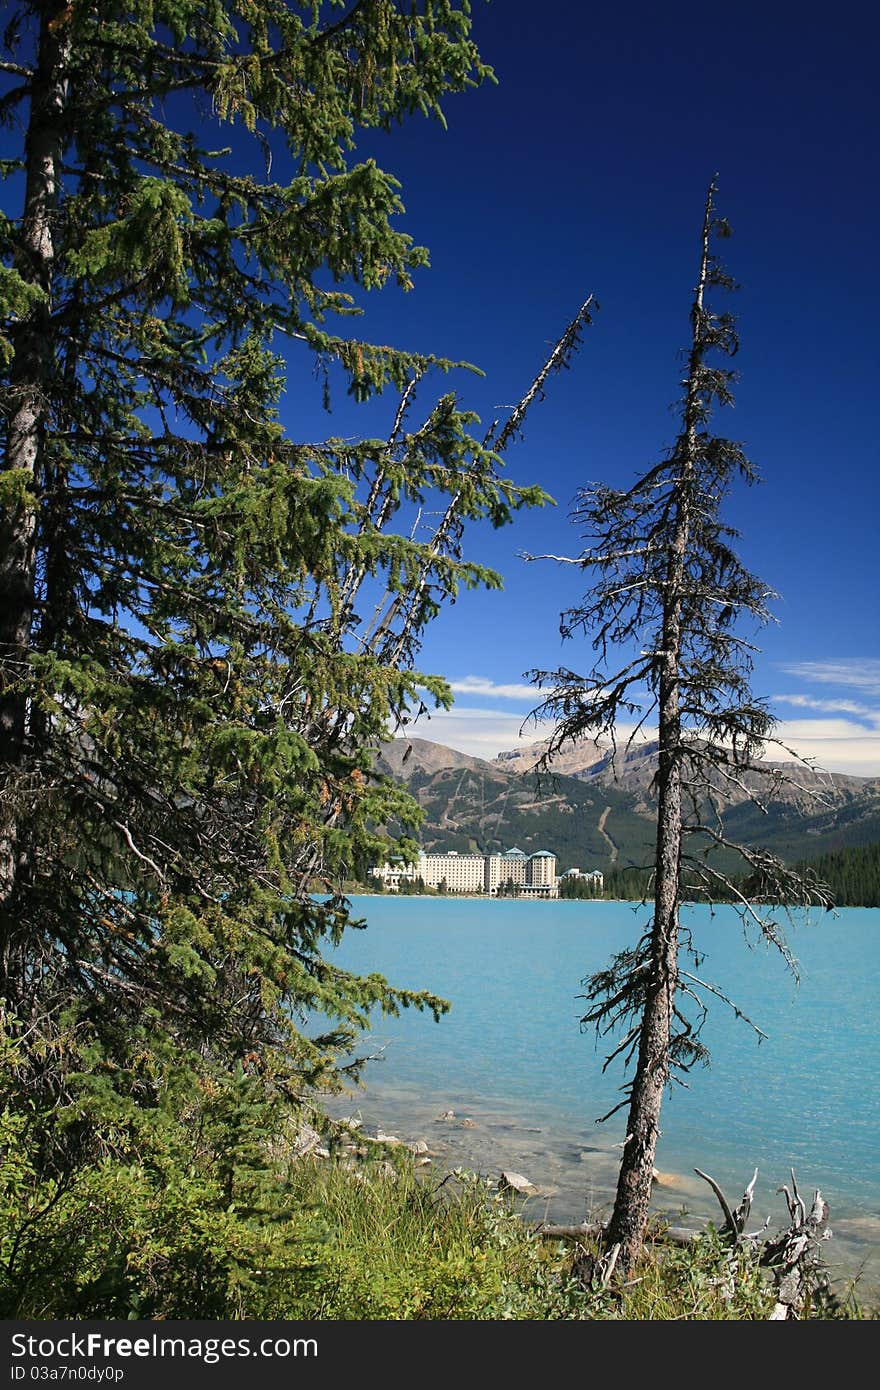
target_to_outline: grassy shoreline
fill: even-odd
[[[533,1223],[572,1226],[605,1222],[613,1202],[619,1164],[618,1146],[610,1139],[604,1144],[553,1129],[470,1101],[444,1113],[443,1099],[424,1097],[420,1104],[409,1098],[366,1091],[365,1096],[338,1098],[329,1109],[334,1120],[353,1120],[371,1145],[384,1135],[390,1149],[412,1150],[422,1142],[428,1146],[418,1156],[430,1176],[443,1180],[458,1171],[468,1171],[494,1189],[504,1170],[524,1175],[535,1190],[522,1203],[522,1216]],[[869,1235],[858,1232],[857,1218],[836,1212],[832,1193],[831,1240],[823,1249],[834,1289],[844,1298],[853,1286],[864,1303],[880,1303],[880,1268]],[[721,1207],[706,1182],[689,1169],[673,1172],[661,1164],[651,1206],[655,1225],[706,1233],[721,1220]],[[763,1176],[755,1199],[774,1232],[786,1223],[785,1202]],[[726,1188],[726,1194],[734,1207],[743,1189]],[[572,1156],[572,1145],[580,1147],[579,1164]]]
[[[667,1241],[665,1223],[654,1221],[635,1276],[625,1285],[604,1284],[599,1245],[588,1236],[575,1240],[544,1236],[536,1224],[523,1220],[523,1199],[470,1172],[419,1174],[405,1149],[379,1146],[361,1153],[356,1167],[329,1161],[300,1170],[299,1201],[322,1212],[324,1234],[311,1301],[299,1302],[291,1315],[298,1318],[488,1320],[768,1320],[778,1306],[775,1284],[749,1247],[733,1248],[711,1225],[687,1246]],[[816,1291],[808,1298],[799,1316],[805,1319],[859,1320],[878,1316],[851,1296],[836,1301]]]

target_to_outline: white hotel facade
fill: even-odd
[[[498,854],[421,853],[416,864],[388,863],[370,870],[371,876],[382,881],[384,887],[393,891],[399,890],[400,882],[420,879],[429,889],[444,886],[449,893],[479,893],[495,896],[510,884],[521,897],[554,898],[558,896],[556,855],[544,850],[528,855],[516,848]]]

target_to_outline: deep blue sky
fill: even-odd
[[[581,597],[580,576],[570,567],[524,563],[522,551],[577,554],[580,542],[566,515],[577,486],[595,479],[622,486],[663,455],[677,431],[669,406],[678,393],[706,186],[718,173],[718,209],[733,225],[724,260],[743,288],[729,299],[741,336],[736,409],[717,414],[714,428],[742,442],[766,481],[735,493],[725,516],[741,531],[744,562],[780,593],[777,624],[761,633],[753,691],[770,699],[785,738],[828,768],[880,776],[880,626],[877,615],[880,490],[876,328],[878,317],[877,55],[880,25],[874,5],[812,8],[767,3],[600,6],[566,0],[543,6],[521,0],[474,1],[474,35],[499,82],[447,100],[448,129],[420,117],[360,147],[401,180],[406,212],[400,223],[432,256],[409,295],[390,289],[368,298],[366,317],[352,326],[364,338],[475,362],[486,376],[458,375],[455,388],[486,422],[520,397],[555,339],[591,290],[602,306],[570,371],[554,379],[507,460],[515,481],[542,483],[559,505],[520,516],[509,529],[471,533],[469,555],[502,571],[504,593],[467,593],[428,630],[420,664],[458,687],[455,711],[420,724],[414,732],[487,757],[512,744],[535,701],[522,676],[531,667],[587,669],[590,652],[558,638],[559,613]],[[356,408],[340,393],[328,420],[310,364],[293,356],[282,416],[294,439],[377,432],[375,411]]]
[[[867,4],[819,11],[779,5],[632,4],[626,7],[498,0],[474,6],[475,34],[500,83],[448,100],[448,130],[417,120],[378,144],[379,159],[402,181],[406,229],[432,249],[432,264],[409,295],[387,294],[369,301],[364,336],[472,360],[487,372],[484,382],[461,377],[460,392],[487,419],[522,393],[546,351],[590,290],[602,306],[571,371],[554,380],[507,463],[517,481],[539,481],[559,507],[524,515],[502,533],[472,535],[471,552],[504,572],[504,594],[466,595],[435,624],[425,643],[423,665],[461,684],[455,714],[420,725],[415,732],[487,756],[510,744],[534,700],[498,687],[519,687],[527,667],[587,666],[587,653],[558,637],[559,610],[580,597],[579,575],[571,568],[523,563],[520,551],[577,553],[578,538],[566,515],[577,485],[595,478],[624,485],[670,445],[677,426],[668,406],[677,396],[706,185],[719,174],[718,210],[730,219],[734,235],[721,249],[741,289],[729,298],[741,334],[736,408],[716,415],[715,429],[742,442],[766,481],[734,494],[726,515],[743,533],[740,549],[746,563],[782,595],[774,608],[780,622],[762,632],[753,690],[771,699],[785,735],[827,767],[880,776],[880,626],[877,619],[878,451],[876,228],[878,224],[876,58],[880,22]]]

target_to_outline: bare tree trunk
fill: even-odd
[[[678,612],[668,614],[664,627],[664,669],[660,683],[659,782],[655,891],[649,985],[643,1011],[637,1067],[632,1088],[627,1128],[614,1208],[606,1236],[606,1247],[620,1246],[617,1262],[618,1274],[625,1277],[631,1271],[641,1249],[648,1216],[662,1099],[669,1075],[669,1050],[675,997],[678,986],[679,865],[681,842],[681,729],[678,702],[677,670],[679,639]],[[670,579],[677,570],[680,578],[686,535],[686,517],[679,526],[679,545],[670,557]]]
[[[0,775],[3,784],[0,805],[0,945],[4,974],[9,965],[10,940],[14,919],[14,896],[22,864],[18,806],[22,776],[25,771],[28,706],[26,684],[35,600],[37,502],[41,485],[43,436],[49,409],[49,385],[54,357],[51,330],[51,295],[55,258],[53,218],[57,207],[61,157],[65,141],[63,128],[70,46],[68,11],[56,0],[42,7],[37,67],[31,85],[29,125],[25,143],[26,177],[18,272],[39,295],[12,332],[14,357],[10,371],[11,403],[4,471],[8,476],[7,505],[0,514]]]
[[[615,1203],[605,1240],[608,1248],[620,1245],[616,1266],[621,1277],[630,1273],[641,1250],[648,1215],[662,1102],[670,1071],[670,1047],[676,995],[678,990],[679,890],[682,835],[682,762],[684,754],[679,694],[682,618],[687,580],[686,559],[691,530],[693,486],[696,469],[702,392],[701,371],[705,349],[703,333],[704,298],[709,276],[709,248],[715,183],[710,185],[703,226],[700,272],[691,313],[692,334],[676,490],[675,521],[668,559],[664,591],[661,648],[657,654],[659,673],[658,703],[659,707],[658,810],[655,865],[655,898],[651,937],[650,975],[642,1016],[637,1066],[631,1094],[627,1128]]]

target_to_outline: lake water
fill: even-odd
[[[396,986],[430,990],[453,1003],[440,1022],[410,1009],[395,1019],[377,1015],[357,1054],[380,1054],[366,1066],[366,1088],[333,1107],[333,1114],[359,1114],[366,1128],[427,1141],[437,1170],[460,1165],[493,1176],[513,1168],[545,1191],[529,1205],[535,1217],[565,1222],[606,1216],[613,1196],[625,1110],[603,1124],[595,1122],[618,1102],[624,1074],[617,1062],[602,1073],[609,1042],[580,1030],[582,980],[637,938],[649,910],[624,903],[506,901],[365,896],[351,899],[367,930],[349,932],[331,959],[359,973],[379,972]],[[794,1173],[808,1201],[818,1186],[832,1209],[828,1258],[842,1279],[862,1272],[862,1289],[880,1290],[880,1122],[876,1085],[880,1007],[880,909],[852,909],[800,918],[788,937],[801,971],[798,986],[775,951],[748,942],[733,908],[687,908],[683,915],[704,958],[698,975],[726,993],[767,1036],[763,1041],[719,999],[713,999],[702,1037],[713,1055],[710,1068],[696,1070],[664,1100],[653,1207],[680,1225],[721,1219],[717,1201],[693,1169],[708,1171],[737,1202],[756,1167],[755,1228],[769,1215],[772,1230],[785,1223],[786,1207],[776,1189]]]

